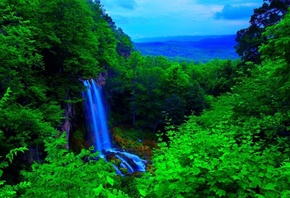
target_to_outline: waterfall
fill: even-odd
[[[106,116],[103,103],[102,102],[101,88],[97,86],[96,82],[94,80],[88,81],[87,79],[84,83],[84,84],[87,88],[87,90],[83,95],[85,99],[85,112],[87,123],[88,130],[89,134],[93,134],[94,138],[95,138],[94,142],[95,150],[102,152],[104,149],[107,150],[112,148],[109,136],[109,134],[106,122]]]
[[[105,158],[107,155],[112,154],[121,161],[120,168],[126,168],[129,173],[137,172],[145,172],[146,167],[145,165],[146,161],[141,159],[137,155],[131,154],[126,152],[112,147],[108,129],[106,121],[107,121],[102,96],[101,87],[97,85],[96,81],[92,79],[90,80],[84,80],[83,83],[87,90],[81,94],[85,100],[84,101],[84,108],[85,112],[87,133],[93,136],[94,142],[95,151],[100,151],[100,156]],[[115,164],[114,166],[116,170],[117,174],[123,175],[119,169]]]

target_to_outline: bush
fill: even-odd
[[[270,146],[262,150],[262,143],[258,142],[254,143],[250,135],[244,135],[240,144],[237,144],[235,138],[237,134],[247,134],[242,127],[227,124],[223,121],[217,122],[214,126],[206,128],[199,126],[196,122],[196,117],[190,117],[192,118],[177,131],[168,131],[170,142],[169,147],[164,143],[160,144],[161,149],[155,151],[153,162],[153,166],[155,170],[154,174],[147,174],[142,178],[138,180],[138,187],[140,195],[147,197],[280,197],[287,193],[287,180],[285,185],[280,185],[280,178],[286,180],[288,172],[281,175],[280,170],[287,169],[288,163],[279,168],[281,159],[285,159],[286,155],[278,151],[279,146]]]
[[[64,146],[66,142],[64,133],[60,138],[54,139],[45,142],[46,148],[48,155],[46,158],[46,163],[40,164],[34,163],[30,172],[23,171],[23,174],[27,180],[31,183],[31,187],[27,188],[25,193],[22,197],[67,197],[109,197],[126,197],[126,195],[116,188],[120,185],[116,183],[114,179],[116,175],[114,168],[107,162],[102,159],[96,160],[98,153],[91,154],[91,150],[82,150],[80,154],[76,155],[73,153],[68,151]]]

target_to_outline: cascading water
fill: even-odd
[[[122,168],[126,168],[129,173],[136,172],[145,172],[145,165],[146,161],[141,159],[136,155],[132,154],[112,148],[106,121],[106,116],[103,103],[101,91],[101,87],[98,86],[96,82],[92,79],[93,80],[84,80],[83,83],[86,88],[86,92],[82,93],[84,100],[85,98],[84,105],[85,113],[87,130],[88,134],[92,134],[94,138],[95,151],[100,151],[100,156],[104,158],[106,154],[114,154],[116,158],[117,158],[121,161],[120,166]],[[114,165],[115,168],[118,174],[122,175],[121,171]]]
[[[95,145],[95,150],[99,150],[102,154],[103,149],[107,149],[105,150],[111,149],[111,145],[108,130],[106,123],[106,116],[104,108],[102,102],[101,94],[101,90],[96,84],[94,80],[91,81],[91,84],[87,79],[84,83],[84,84],[87,88],[87,90],[83,95],[85,99],[85,113],[87,122],[88,132],[94,136],[95,140],[94,147]]]

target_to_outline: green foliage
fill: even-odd
[[[283,50],[288,44],[286,35],[288,15],[276,25],[267,29],[266,34],[272,37],[261,49],[262,56],[265,60],[262,67],[255,67],[251,72],[251,77],[245,78],[241,76],[235,85],[230,88],[232,92],[221,96],[217,98],[209,97],[211,108],[203,113],[200,117],[192,117],[176,131],[172,130],[168,131],[169,145],[160,142],[161,150],[156,150],[153,160],[154,174],[147,174],[142,178],[137,180],[137,185],[140,195],[145,197],[287,197],[289,193],[289,175],[287,169],[289,165],[289,144],[287,139],[279,137],[280,132],[289,131],[289,112],[288,97],[286,93],[288,82],[287,67],[287,52],[278,51],[272,56],[271,49],[280,45]]]
[[[0,93],[5,95],[0,101],[0,156],[7,156],[0,164],[0,197],[169,197],[286,197],[290,196],[289,185],[289,139],[280,137],[290,132],[290,99],[289,94],[290,82],[289,25],[290,15],[286,14],[283,20],[277,23],[285,13],[285,4],[281,1],[271,1],[255,11],[252,21],[257,25],[239,33],[238,38],[243,60],[251,60],[255,62],[245,62],[216,59],[204,64],[182,63],[170,61],[163,57],[144,57],[138,52],[132,52],[133,47],[129,37],[121,29],[116,27],[111,18],[105,13],[100,4],[81,0],[49,0],[3,0],[0,4],[0,74]],[[137,179],[133,177],[121,178],[117,176],[111,164],[102,159],[97,159],[97,153],[91,154],[92,150],[83,150],[76,155],[65,148],[67,141],[64,133],[59,137],[56,129],[60,128],[63,117],[63,108],[69,103],[76,108],[82,102],[80,92],[84,90],[79,79],[96,77],[101,70],[103,78],[107,77],[106,92],[114,115],[119,115],[118,119],[112,119],[112,125],[132,123],[138,130],[128,130],[129,136],[134,140],[147,130],[155,132],[160,129],[165,131],[168,141],[159,143],[159,148],[154,151],[151,172]],[[18,154],[45,142],[46,158],[28,168],[27,162],[28,154],[12,159]],[[24,180],[16,185],[4,181],[10,175],[6,167],[10,164],[17,170],[12,174],[19,179],[16,172],[25,166],[23,173]],[[135,149],[149,156],[149,144],[134,144]],[[117,142],[130,143],[123,134],[116,133],[115,138]],[[259,65],[255,64],[259,57],[255,50],[262,43],[260,51],[263,62]],[[266,25],[276,24],[266,28],[259,26],[261,14],[270,15],[261,21]],[[75,113],[66,116],[73,123],[72,130],[76,128]],[[272,10],[277,7],[281,8],[277,13]],[[158,148],[151,142],[151,148]]]
[[[230,92],[235,83],[241,78],[238,67],[239,61],[228,61],[215,60],[205,64],[196,65],[192,64],[171,62],[162,57],[152,57],[148,56],[144,58],[138,53],[132,53],[128,63],[128,68],[124,72],[126,89],[131,93],[130,102],[126,108],[130,108],[132,116],[135,121],[135,126],[150,128],[155,131],[157,127],[164,125],[163,111],[167,112],[169,117],[173,120],[173,124],[178,125],[182,123],[185,115],[189,115],[193,113],[197,115],[203,110],[209,106],[204,93],[219,95],[225,92]],[[121,106],[125,107],[124,103],[120,103]],[[150,108],[150,112],[146,111]],[[122,108],[120,107],[115,112]]]
[[[216,98],[212,97],[213,96],[208,96],[207,99],[210,104],[210,108],[202,112],[202,116],[198,117],[197,118],[197,122],[202,126],[212,127],[216,125],[216,123],[225,123],[229,124],[233,121],[231,119],[234,113],[233,108],[233,103],[235,100],[234,96],[228,93],[223,95]]]
[[[275,70],[271,69],[269,72],[269,78],[271,78],[275,81],[275,85],[278,87],[277,94],[280,100],[284,102],[287,107],[289,106],[289,97],[288,93],[290,86],[289,82],[290,74],[289,66],[290,64],[290,56],[289,52],[290,42],[289,36],[287,33],[289,30],[290,15],[289,13],[285,15],[283,20],[279,23],[266,29],[265,36],[269,37],[269,42],[261,46],[260,51],[262,53],[262,57],[265,61],[266,68],[269,68],[274,66]]]
[[[132,42],[130,38],[127,34],[125,34],[121,28],[116,28],[114,32],[116,36],[117,42],[117,47],[116,49],[119,55],[127,57],[132,53],[134,47]]]
[[[27,182],[22,182],[18,184],[13,186],[9,185],[5,185],[5,180],[1,180],[0,181],[0,197],[8,197],[6,198],[12,197],[16,197],[16,191],[20,189],[24,189],[31,185]],[[3,160],[2,158],[1,160],[2,156],[0,156],[0,179],[2,179],[1,178],[3,174],[3,170],[9,166],[9,162],[11,164],[14,158],[17,154],[17,153],[21,152],[23,153],[28,150],[26,147],[22,147],[18,148],[15,148],[9,151],[9,152]],[[11,91],[10,88],[8,88],[5,93],[3,97],[0,100],[0,110],[2,110],[5,106],[6,102],[7,103],[10,96]],[[2,131],[0,129],[0,138],[1,142],[4,142],[4,136]],[[7,161],[8,159],[8,163]]]
[[[140,196],[147,197],[285,197],[289,196],[289,156],[290,152],[289,138],[279,137],[284,133],[289,134],[289,102],[288,88],[289,80],[287,71],[289,67],[287,51],[278,51],[272,54],[272,48],[280,47],[285,50],[288,46],[288,42],[286,33],[288,29],[288,13],[283,20],[275,26],[268,28],[265,34],[269,37],[269,42],[261,47],[261,51],[264,62],[260,66],[255,66],[251,63],[246,63],[252,66],[251,77],[240,76],[231,88],[231,93],[224,94],[216,98],[208,95],[207,99],[210,103],[211,108],[205,111],[199,117],[191,116],[189,120],[176,130],[170,126],[167,135],[170,143],[159,143],[160,149],[155,151],[153,159],[154,174],[147,173],[141,179],[137,179],[137,186]],[[197,75],[193,69],[192,74]]]
[[[196,69],[192,69],[191,74],[196,77],[200,85],[205,91],[206,93],[211,95],[218,96],[223,93],[228,92],[230,92],[230,88],[236,83],[236,79],[240,77],[238,66],[239,62],[239,60],[234,61],[228,60],[221,60],[215,59],[207,63],[198,65]]]
[[[52,138],[48,141],[45,141],[46,150],[48,155],[47,155],[45,163],[41,164],[36,163],[32,165],[32,171],[23,171],[23,174],[27,180],[31,183],[30,187],[26,189],[25,194],[21,197],[40,197],[38,196],[47,197],[109,197],[107,196],[116,197],[127,196],[116,188],[116,183],[113,178],[115,178],[115,172],[112,166],[108,163],[101,159],[96,160],[98,153],[91,154],[92,149],[90,150],[82,150],[80,154],[75,155],[74,153],[68,151],[64,146],[66,144],[65,133],[60,138]]]
[[[5,120],[5,122],[1,122],[0,126],[3,131],[5,135],[5,144],[1,146],[3,150],[7,149],[11,149],[15,147],[21,146],[25,146],[34,144],[42,142],[45,137],[49,136],[53,133],[55,133],[55,129],[50,122],[46,122],[45,113],[38,109],[33,109],[26,107],[15,105],[11,105],[7,107],[0,110],[1,114],[0,115],[0,120]],[[59,111],[54,116],[54,118],[61,118]],[[2,147],[5,146],[5,149]],[[53,106],[50,107],[53,108]]]
[[[148,129],[154,132],[163,127],[164,123],[163,111],[167,112],[172,119],[176,121],[174,124],[178,125],[184,121],[184,115],[190,115],[193,111],[197,114],[207,107],[205,100],[205,93],[192,73],[199,67],[195,65],[190,65],[180,64],[176,62],[171,62],[161,56],[157,57],[142,57],[139,52],[133,52],[124,67],[119,76],[117,76],[114,83],[123,81],[122,89],[119,84],[109,85],[107,89],[110,94],[114,94],[119,97],[113,98],[109,98],[113,108],[113,112],[121,114],[124,122],[128,122],[132,120],[132,125],[138,129]],[[123,115],[128,112],[128,108],[131,115],[126,117]],[[109,83],[111,83],[113,79],[109,79]],[[124,96],[127,100],[123,100]]]
[[[46,69],[50,72],[56,73],[60,72],[69,73],[73,75],[96,76],[98,71],[97,67],[98,63],[95,57],[98,50],[98,41],[96,35],[92,32],[93,26],[94,28],[93,14],[87,2],[81,0],[67,1],[55,0],[53,1],[40,1],[39,5],[42,9],[39,10],[38,16],[35,25],[39,30],[38,35],[41,46],[45,49],[47,49],[44,54]],[[53,58],[55,62],[53,65],[51,61],[45,58]]]
[[[170,67],[168,67],[165,71],[165,82],[163,82],[167,85],[166,87],[167,91],[165,93],[169,94],[167,95],[175,94],[180,95],[178,96],[183,97],[187,87],[188,87],[189,83],[189,79],[190,81],[188,74],[186,74],[179,63],[172,63]]]
[[[232,88],[234,95],[233,105],[235,114],[235,119],[237,119],[241,122],[252,120],[259,125],[259,134],[262,138],[270,140],[274,139],[278,134],[289,133],[289,93],[288,95],[289,87],[289,67],[287,52],[288,43],[287,40],[288,36],[285,32],[289,29],[287,21],[289,20],[289,14],[286,14],[284,19],[276,25],[267,28],[266,32],[264,34],[269,37],[268,42],[261,47],[260,50],[263,60],[263,62],[260,66],[256,66],[251,72],[251,78],[242,79],[238,84]],[[271,50],[276,48],[275,52]],[[283,52],[278,50],[283,49]]]
[[[31,85],[33,81],[31,77],[37,73],[36,70],[40,71],[43,70],[43,65],[41,61],[41,55],[37,51],[35,43],[37,41],[34,39],[35,33],[35,29],[31,23],[31,21],[18,15],[18,8],[15,4],[10,4],[6,1],[0,3],[1,16],[0,21],[1,26],[0,43],[1,43],[0,48],[1,51],[0,60],[1,69],[0,70],[2,75],[0,77],[1,85],[0,90],[1,92],[9,87],[13,91],[13,95],[10,100],[18,99],[18,102],[23,102],[22,97],[24,98],[25,94],[25,90],[27,86]],[[36,8],[31,5],[32,9]],[[29,91],[27,95],[31,94]],[[31,101],[28,99],[29,102],[33,102]]]
[[[98,48],[101,50],[98,50],[97,59],[100,64],[101,65],[107,69],[108,66],[110,69],[114,69],[118,68],[119,64],[118,59],[119,57],[117,47],[118,38],[116,37],[120,35],[114,33],[114,29],[110,27],[109,23],[106,20],[102,8],[99,4],[92,3],[91,5],[90,3],[90,8],[93,12],[93,18],[95,23],[94,28],[94,33],[98,40]]]
[[[278,182],[281,176],[278,172],[279,158],[285,159],[286,155],[279,152],[277,146],[269,146],[266,150],[261,150],[261,144],[252,142],[251,136],[244,136],[242,144],[237,144],[235,137],[236,134],[246,134],[246,128],[236,126],[222,122],[216,122],[214,126],[208,127],[201,127],[196,122],[197,117],[190,117],[192,118],[177,131],[169,131],[168,134],[170,141],[170,146],[160,144],[161,149],[155,151],[153,162],[153,166],[155,169],[154,175],[145,175],[143,179],[139,179],[138,188],[141,195],[151,197],[248,197],[246,196],[257,197],[261,193],[266,197],[279,197],[283,191],[287,189],[286,185],[282,187]]]
[[[10,88],[8,86],[8,88],[5,93],[4,95],[0,100],[0,108],[1,110],[6,102],[7,102],[11,92],[12,92]]]
[[[288,12],[280,22],[272,26],[267,27],[265,32],[262,34],[268,38],[268,42],[262,45],[259,49],[259,50],[262,54],[262,58],[264,59],[268,59],[284,61],[289,64],[290,63],[289,52],[288,48],[289,48],[290,43],[289,39],[290,39],[288,34],[286,33],[290,30],[288,25],[290,20],[290,14],[288,9]]]
[[[287,10],[290,5],[289,1],[275,0],[264,0],[263,4],[260,8],[254,9],[254,13],[251,17],[250,22],[251,25],[247,28],[239,31],[238,30],[236,40],[238,44],[236,46],[236,51],[241,57],[243,61],[251,61],[255,63],[261,63],[260,55],[258,50],[261,45],[266,42],[270,38],[265,35],[265,28],[276,24],[280,21],[287,12]]]
[[[12,197],[16,197],[16,191],[20,189],[24,189],[30,186],[30,183],[28,182],[21,182],[20,184],[12,186],[10,185],[4,185],[5,181],[1,180],[0,181],[0,197],[5,197],[9,198]],[[3,169],[8,167],[8,162],[12,163],[13,160],[17,153],[21,152],[23,153],[28,150],[26,147],[19,147],[21,148],[17,148],[10,150],[10,151],[6,156],[4,159],[1,159],[0,164],[0,178],[1,178],[3,173]],[[8,161],[9,162],[5,161],[8,160]]]
[[[69,100],[72,104],[73,109],[82,102],[80,92],[84,90],[80,79],[96,77],[101,70],[105,70],[109,67],[113,69],[119,67],[118,62],[119,55],[116,49],[118,41],[130,46],[130,38],[116,38],[119,34],[111,28],[104,16],[104,12],[99,4],[81,0],[68,1],[62,0],[47,1],[43,0],[10,0],[3,0],[0,4],[0,66],[0,91],[2,95],[9,86],[12,93],[7,102],[5,97],[0,103],[0,155],[4,155],[13,148],[25,146],[29,147],[42,146],[45,139],[58,133],[56,129],[60,129],[63,119],[64,108]],[[28,166],[29,157],[25,156],[26,162],[16,159],[12,167],[18,170],[13,173],[13,178],[19,179],[17,173],[21,166]],[[65,119],[70,119],[74,124],[76,114],[71,114]],[[7,170],[6,177],[11,177]]]

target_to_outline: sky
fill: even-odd
[[[160,37],[186,35],[212,35],[235,34],[238,30],[249,27],[249,21],[254,9],[262,6],[264,0],[101,0],[101,3],[106,11],[112,18],[116,24],[120,28],[133,39],[153,37]]]

